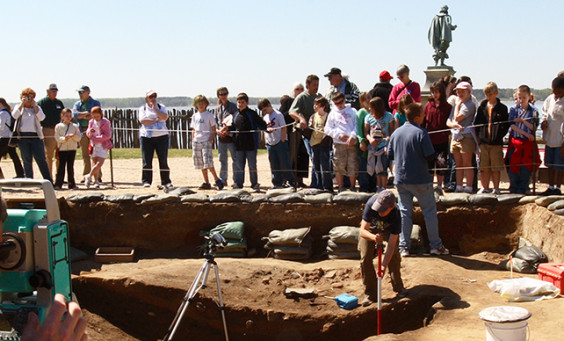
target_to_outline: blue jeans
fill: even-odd
[[[510,182],[509,192],[511,193],[526,194],[529,188],[530,179],[532,172],[528,170],[525,166],[520,166],[519,172],[512,172],[510,166],[507,170],[508,175]],[[506,155],[507,160],[511,160],[512,155],[516,148],[509,148],[507,152],[507,157]]]
[[[232,164],[233,180],[235,183],[235,176],[237,167],[236,156],[236,149],[235,144],[231,142],[229,143],[224,143],[218,140],[217,150],[218,148],[218,154],[220,165],[220,169],[219,176],[224,183],[228,182],[227,181],[228,175],[228,159],[229,153],[231,154]]]
[[[409,249],[411,246],[411,234],[413,226],[412,216],[413,206],[413,199],[414,195],[418,199],[420,207],[424,216],[425,226],[430,243],[430,248],[438,248],[442,245],[442,241],[439,236],[438,229],[438,219],[436,205],[432,183],[424,184],[395,184],[398,191],[399,198],[398,202],[402,221],[402,233],[400,233],[399,248]]]
[[[290,161],[289,147],[287,141],[283,142],[281,141],[275,145],[266,145],[267,150],[271,169],[271,174],[272,184],[277,187],[281,187],[285,179],[289,184],[293,186],[294,184],[294,177]]]
[[[169,135],[164,135],[162,136],[147,138],[149,137],[140,137],[140,145],[142,153],[143,168],[142,173],[142,182],[145,183],[151,184],[153,175],[152,168],[152,162],[155,151],[158,158],[160,172],[161,184],[164,185],[171,183],[170,176],[170,170],[167,162],[169,143]]]
[[[236,160],[237,168],[234,172],[234,181],[236,185],[240,188],[242,188],[244,183],[244,174],[246,162],[248,159],[250,177],[251,181],[251,187],[255,187],[258,183],[257,166],[256,156],[257,158],[257,149],[249,151],[236,151]]]
[[[303,140],[309,157],[313,165],[313,152],[312,147],[310,143],[310,140],[304,137]],[[312,173],[311,171],[312,176],[312,180],[310,186],[312,188],[318,188],[318,185],[317,180],[314,175],[314,171],[312,166]]]
[[[33,170],[32,159],[35,159],[38,167],[44,179],[53,182],[46,160],[44,142],[34,133],[25,133],[21,133],[22,138],[20,139],[19,146],[23,162],[24,174],[25,178],[33,178]]]
[[[313,178],[317,187],[313,187],[319,189],[333,191],[333,186],[331,174],[330,161],[330,153],[333,147],[329,146],[325,147],[317,145],[312,147],[313,159]]]
[[[367,158],[363,155],[364,151],[360,151],[359,154],[360,163],[359,166],[359,171],[357,177],[360,192],[375,192],[375,189],[371,190],[371,184],[376,187],[373,183],[374,182],[371,176],[367,172]]]

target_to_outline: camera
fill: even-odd
[[[216,245],[216,246],[222,244],[220,245],[225,246],[227,245],[227,241],[219,232],[215,232],[210,238],[209,236],[210,243],[212,243]]]
[[[3,225],[3,237],[4,241],[0,246],[0,340],[18,340],[27,322],[29,312],[33,312],[43,321],[56,293],[62,293],[69,302],[72,298],[71,274],[68,229],[68,223],[60,219],[58,204],[52,184],[48,180],[16,179],[12,180],[0,180],[0,187],[5,188],[39,187],[43,190],[46,209],[36,209],[33,204],[22,204],[17,208],[11,208],[7,210],[7,218]]]
[[[29,101],[33,100],[33,99],[32,97],[24,96],[21,98],[22,102]]]
[[[228,243],[226,239],[219,232],[215,232],[210,236],[206,236],[205,239],[209,241],[208,242],[204,249],[204,256],[207,257],[213,257],[218,247],[221,248],[227,245]]]

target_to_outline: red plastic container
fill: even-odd
[[[538,273],[539,279],[545,281],[549,282],[553,284],[560,289],[562,294],[564,278],[564,265],[555,263],[540,263],[538,269]]]

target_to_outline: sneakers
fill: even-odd
[[[215,182],[216,186],[220,189],[218,190],[222,190],[224,187],[223,181],[222,180],[218,178]]]
[[[478,194],[481,194],[492,193],[492,190],[491,189],[481,188],[478,192]]]
[[[144,182],[143,185],[144,188],[148,188],[152,185],[150,183]]]
[[[501,191],[499,189],[495,189],[493,193],[496,195],[501,195]]]
[[[539,194],[543,196],[557,195],[561,195],[561,190],[558,188],[548,188],[547,190],[541,193]]]
[[[94,184],[94,188],[99,189],[100,187],[100,182],[99,181],[95,181]]]
[[[430,250],[430,254],[433,255],[447,255],[449,254],[449,250],[444,247],[444,245],[442,245],[438,248],[434,248]]]
[[[460,193],[464,192],[464,190],[463,186],[457,185],[455,191],[455,193]]]
[[[89,175],[85,175],[84,178],[84,183],[86,187],[86,188],[90,188],[91,182],[90,176]]]
[[[468,186],[464,186],[464,190],[462,190],[466,193],[472,194],[473,192],[473,191],[472,187]]]
[[[261,191],[260,188],[260,184],[258,183],[256,184],[255,185],[251,187],[254,191],[256,193],[260,192]]]
[[[54,190],[61,190],[61,187],[57,185],[55,185],[54,188]]]
[[[406,248],[400,248],[400,255],[402,258],[407,257],[411,256],[410,255],[410,253],[408,249]]]
[[[206,182],[205,183],[201,183],[203,184],[197,189],[203,190],[207,190],[211,189],[211,184]]]

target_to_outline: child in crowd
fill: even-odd
[[[494,189],[494,194],[499,195],[501,193],[499,188],[501,173],[504,167],[503,152],[503,139],[509,129],[509,125],[508,121],[509,117],[507,107],[497,98],[498,92],[498,88],[495,82],[488,82],[484,88],[486,98],[480,105],[477,110],[476,116],[474,121],[476,134],[479,141],[479,160],[480,180],[483,188],[477,193],[492,193],[489,184],[491,178]]]
[[[472,87],[471,83],[462,81],[456,87],[458,100],[453,108],[446,125],[452,129],[451,146],[450,150],[454,157],[456,165],[456,192],[462,192],[473,193],[473,188],[474,170],[472,167],[472,157],[476,150],[476,142],[474,132],[472,125],[476,111],[476,107],[471,99]],[[463,187],[464,178],[466,178],[466,186]]]
[[[432,143],[436,153],[436,158],[429,162],[429,170],[432,176],[436,173],[437,183],[436,191],[441,197],[444,193],[442,187],[447,170],[447,161],[449,150],[449,138],[450,132],[448,131],[447,122],[452,109],[451,105],[447,103],[446,90],[444,83],[440,81],[436,81],[430,86],[431,95],[424,108],[425,120],[422,127],[426,129],[429,134]]]
[[[71,122],[72,118],[72,110],[68,108],[64,108],[61,112],[61,122],[55,126],[55,139],[57,142],[58,167],[56,175],[56,180],[54,185],[54,189],[59,190],[62,188],[63,184],[65,168],[67,169],[67,176],[68,188],[72,189],[76,188],[74,176],[74,164],[77,147],[81,139],[81,134],[78,125]]]
[[[85,185],[88,189],[92,183],[92,178],[96,179],[94,183],[95,188],[100,188],[99,178],[99,174],[106,158],[108,157],[108,152],[112,147],[111,136],[112,138],[110,121],[103,117],[102,109],[98,106],[94,106],[91,110],[92,119],[89,121],[88,128],[86,132],[87,137],[90,139],[89,150],[94,164],[89,174],[85,175]]]
[[[541,162],[536,141],[535,133],[538,122],[538,112],[536,108],[529,103],[531,92],[529,86],[523,85],[518,88],[518,97],[519,103],[510,109],[509,115],[510,127],[510,137],[507,152],[505,158],[505,162],[508,167],[508,174],[510,181],[510,193],[524,194],[528,191],[531,174],[538,169]]]
[[[358,178],[359,188],[359,192],[375,192],[377,184],[372,177],[367,174],[367,167],[368,147],[369,143],[366,139],[364,132],[364,122],[366,117],[370,115],[369,102],[372,97],[368,92],[362,92],[359,98],[361,107],[357,114],[357,134],[359,145],[359,157],[360,161]]]
[[[265,137],[271,171],[271,176],[273,188],[281,188],[285,180],[290,186],[294,186],[294,177],[290,162],[290,157],[284,115],[278,111],[272,108],[270,101],[264,97],[258,103],[258,109],[264,114],[263,119],[267,125]]]
[[[332,138],[324,133],[330,107],[329,101],[324,97],[319,97],[314,100],[314,106],[315,114],[310,117],[309,125],[313,131],[310,140],[310,144],[312,148],[313,158],[313,173],[317,180],[317,188],[333,192],[333,187],[330,164],[330,155],[332,144]]]
[[[244,180],[244,175],[245,165],[248,159],[251,184],[251,188],[258,192],[260,191],[260,184],[258,183],[257,166],[256,160],[259,138],[257,130],[266,130],[266,124],[262,118],[253,110],[248,107],[249,98],[246,93],[240,93],[237,97],[237,103],[238,111],[235,115],[231,126],[222,128],[222,132],[233,131],[233,135],[237,153],[236,154],[237,171],[235,175],[235,180],[234,188],[243,188]]]
[[[561,195],[560,187],[562,183],[562,179],[564,174],[564,149],[563,144],[564,140],[562,135],[564,132],[562,129],[564,122],[564,77],[557,77],[552,82],[552,88],[553,92],[545,101],[542,110],[543,114],[543,118],[541,122],[541,128],[543,131],[543,139],[545,142],[545,157],[544,164],[548,167],[549,183],[549,188],[541,194],[546,195]]]
[[[336,108],[330,111],[325,129],[326,134],[333,138],[333,167],[340,192],[345,191],[344,182],[344,176],[348,175],[352,189],[353,191],[359,166],[359,161],[357,149],[356,150],[357,136],[356,131],[357,127],[356,123],[357,117],[355,109],[345,102],[345,95],[338,91],[333,94],[332,100]]]
[[[403,125],[407,120],[405,112],[405,108],[410,104],[415,102],[414,101],[411,95],[407,93],[403,95],[402,96],[398,105],[398,108],[394,116],[395,124],[396,127],[399,127]]]
[[[208,176],[208,171],[211,173],[217,186],[220,190],[224,187],[223,182],[217,175],[214,166],[213,160],[212,145],[216,132],[216,122],[213,114],[207,110],[209,102],[205,96],[201,95],[197,95],[194,99],[193,104],[196,109],[191,119],[193,154],[194,165],[196,169],[201,169],[204,181],[198,189],[205,190],[211,189]]]
[[[394,118],[392,114],[385,111],[385,103],[383,99],[377,97],[370,100],[369,104],[370,110],[370,115],[365,118],[365,126],[364,130],[366,138],[369,142],[367,162],[367,171],[368,175],[377,179],[377,192],[383,191],[387,184],[387,173],[389,165],[387,154],[387,145],[391,135],[395,128]]]

